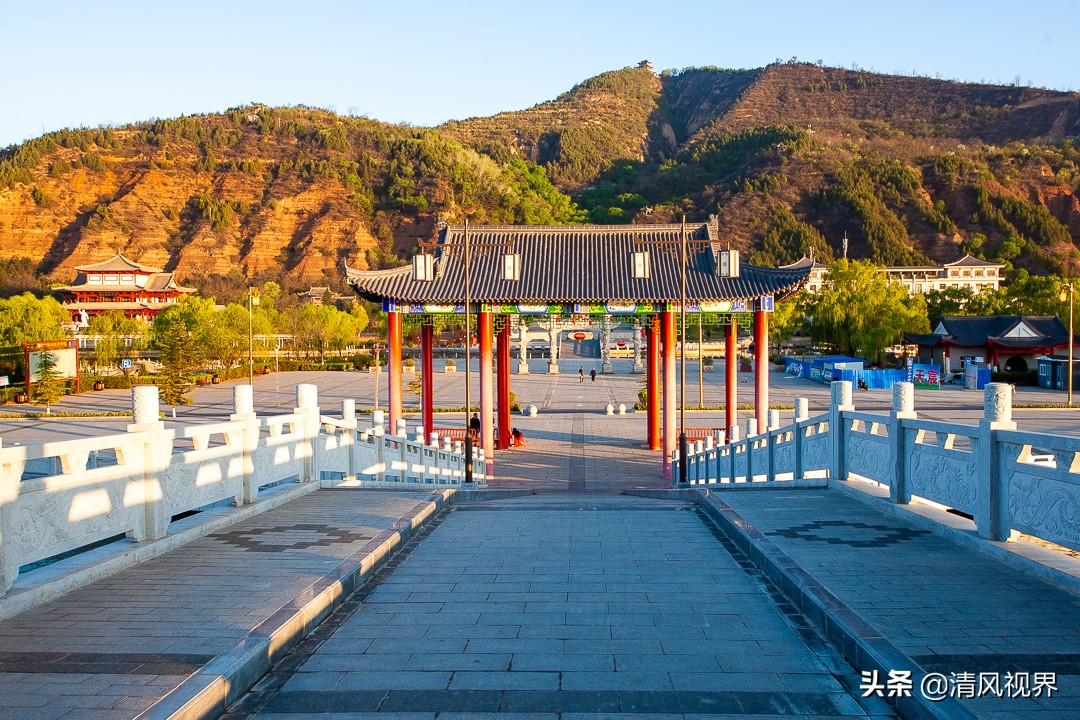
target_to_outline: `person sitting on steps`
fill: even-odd
[[[522,434],[518,428],[513,428],[512,431],[511,447],[519,448],[523,448],[525,446],[524,439]]]

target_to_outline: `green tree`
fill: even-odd
[[[806,292],[791,298],[783,302],[776,303],[774,311],[770,314],[769,323],[769,332],[770,342],[778,347],[790,339],[803,324],[805,320],[805,314]]]
[[[145,349],[148,339],[149,329],[146,323],[134,318],[128,318],[120,310],[114,310],[108,313],[90,318],[86,334],[96,336],[95,347],[95,364],[97,368],[114,366],[124,359],[136,359],[141,350]]]
[[[51,412],[51,405],[57,403],[66,393],[65,385],[57,369],[57,364],[52,352],[45,350],[40,355],[37,370],[37,380],[33,388],[32,397],[34,404],[45,405],[47,414]]]
[[[873,263],[843,259],[833,263],[825,277],[821,292],[807,299],[806,313],[811,319],[811,336],[815,341],[830,345],[843,354],[871,357],[880,364],[884,349],[900,341],[904,332],[929,332],[925,300],[920,294],[910,298],[902,285],[890,283]]]
[[[196,365],[193,335],[187,325],[181,318],[176,321],[164,324],[162,333],[157,340],[163,372],[158,382],[162,401],[172,406],[172,416],[176,418],[176,405],[187,405],[192,402],[189,396],[192,388],[191,374]]]
[[[969,287],[949,287],[927,291],[924,296],[927,307],[929,325],[932,329],[937,326],[943,316],[950,316],[971,314],[968,309],[973,305],[976,293]]]
[[[0,300],[0,346],[17,346],[24,342],[65,339],[67,335],[63,328],[64,324],[71,322],[70,313],[51,296],[39,299],[28,293]]]

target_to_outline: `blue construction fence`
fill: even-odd
[[[838,380],[850,381],[857,388],[861,379],[869,389],[891,389],[895,383],[909,380],[907,370],[903,369],[864,369],[863,361],[855,358],[836,356],[808,359],[782,357],[786,372],[796,377],[801,377],[826,384]]]

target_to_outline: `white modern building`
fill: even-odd
[[[966,255],[955,262],[933,266],[911,266],[887,267],[882,269],[888,276],[890,281],[903,284],[911,295],[949,288],[969,288],[976,293],[998,290],[1002,279],[1001,270],[1005,265],[981,260],[970,255]],[[804,256],[800,261],[782,267],[792,269],[810,267],[811,271],[806,287],[808,292],[818,292],[821,288],[829,266]]]

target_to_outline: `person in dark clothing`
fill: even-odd
[[[592,368],[590,372],[591,379],[593,383],[595,383],[595,379],[597,374],[595,368]]]
[[[472,417],[470,420],[469,425],[470,433],[475,437],[479,437],[481,426],[480,420],[477,413],[473,413]]]
[[[579,384],[584,382],[583,381],[584,377],[584,372],[583,367],[579,367]]]

